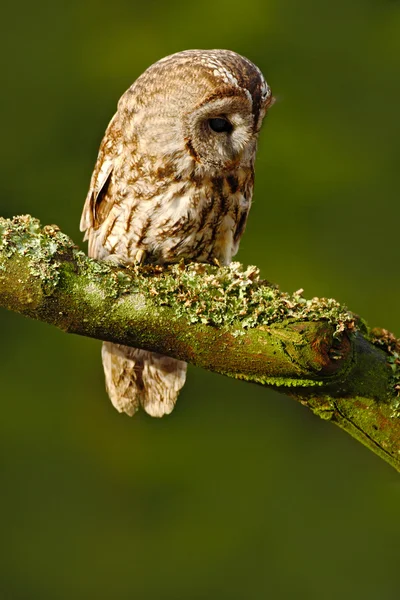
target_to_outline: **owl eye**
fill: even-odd
[[[223,132],[227,132],[229,133],[232,131],[233,127],[232,125],[227,119],[223,118],[212,118],[208,120],[208,121],[210,128],[215,132],[219,133]]]

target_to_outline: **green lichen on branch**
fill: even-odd
[[[373,328],[369,334],[370,341],[376,346],[384,350],[387,356],[387,363],[391,373],[391,384],[396,394],[396,398],[392,403],[393,411],[392,415],[400,419],[400,340],[395,337],[392,333],[385,329],[381,328]]]
[[[291,295],[280,291],[277,287],[261,279],[259,269],[253,266],[245,268],[237,261],[226,267],[196,263],[181,263],[167,266],[151,265],[116,269],[107,262],[90,261],[57,226],[46,226],[42,228],[39,221],[26,214],[11,220],[0,219],[0,250],[6,259],[15,254],[29,257],[31,273],[41,279],[46,293],[50,294],[59,281],[60,271],[60,260],[68,255],[82,267],[89,264],[90,269],[86,269],[87,277],[95,281],[99,277],[108,279],[107,292],[114,299],[130,293],[145,293],[151,296],[155,304],[171,307],[178,318],[185,318],[191,323],[201,323],[219,327],[237,325],[244,329],[269,325],[290,320],[319,321],[324,320],[334,325],[336,337],[345,331],[355,331],[355,316],[336,300],[322,298],[304,299],[300,290]],[[237,329],[234,335],[242,335],[241,330]]]
[[[30,273],[42,282],[44,293],[50,295],[59,282],[60,273],[58,257],[76,249],[70,238],[61,232],[57,226],[47,226],[42,228],[39,220],[27,215],[15,217],[12,221],[0,218],[0,250],[1,254],[0,267],[0,272],[7,270],[7,259],[17,256],[29,258],[29,267]]]
[[[217,267],[212,265],[195,263],[186,264],[182,263],[165,267],[149,267],[135,268],[137,286],[145,285],[147,276],[151,276],[151,285],[150,292],[158,304],[171,306],[179,317],[185,317],[192,323],[201,323],[216,326],[228,326],[239,324],[244,329],[261,326],[267,326],[288,320],[317,321],[325,320],[335,326],[335,334],[339,335],[346,330],[352,332],[355,328],[355,317],[342,305],[333,299],[315,298],[308,300],[304,299],[300,290],[291,295],[280,291],[277,287],[261,279],[259,269],[253,265],[246,268],[236,261],[225,267]]]

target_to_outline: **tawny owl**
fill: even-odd
[[[271,91],[259,69],[246,58],[227,50],[188,50],[164,58],[147,69],[123,95],[102,141],[81,220],[81,228],[89,242],[89,256],[124,263],[173,263],[183,258],[196,261],[228,264],[236,252],[245,227],[252,197],[257,139],[264,116],[272,101]],[[116,409],[133,416],[140,405],[152,416],[161,416],[171,412],[186,378],[186,363],[156,353],[105,342],[101,350],[108,394]]]

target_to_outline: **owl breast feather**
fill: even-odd
[[[202,186],[181,182],[171,183],[169,189],[147,200],[138,201],[126,195],[123,201],[116,203],[103,226],[104,235],[102,243],[106,254],[120,256],[126,262],[134,262],[139,254],[145,257],[145,262],[162,264],[177,262],[183,258],[200,262],[211,262],[216,259],[221,264],[228,264],[237,251],[240,239],[244,229],[251,202],[252,185],[240,186],[236,175],[233,187],[232,177],[208,179]]]

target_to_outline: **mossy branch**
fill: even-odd
[[[0,305],[28,316],[55,325],[65,331],[160,352],[222,374],[268,386],[292,396],[319,416],[337,424],[400,471],[400,342],[386,330],[369,330],[361,320],[334,300],[320,299],[304,300],[301,290],[290,296],[260,278],[257,267],[243,268],[238,262],[222,269],[212,265],[182,263],[166,267],[152,266],[121,268],[87,258],[56,226],[41,227],[37,220],[27,215],[10,220],[0,219]]]

